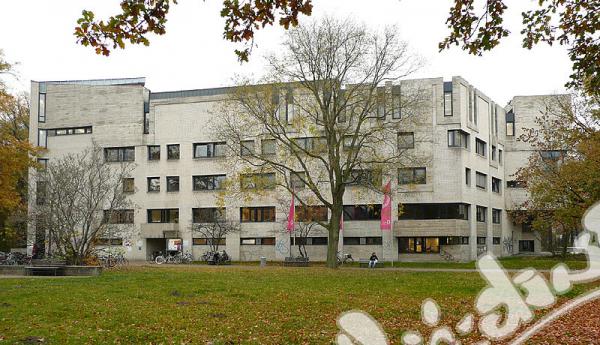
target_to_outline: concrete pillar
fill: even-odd
[[[291,241],[290,234],[286,231],[280,231],[276,233],[275,244],[275,259],[278,261],[284,261],[285,257],[290,257],[290,247]],[[295,254],[298,255],[298,253]]]
[[[383,260],[388,261],[397,261],[398,255],[394,251],[394,241],[393,230],[392,230],[388,231],[382,231],[383,258]],[[392,221],[392,229],[393,229],[393,219]]]
[[[238,233],[231,233],[226,236],[226,250],[232,261],[239,261],[241,260],[240,255],[240,234]]]
[[[477,260],[477,232],[476,209],[476,204],[471,204],[469,208],[469,227],[470,233],[469,237],[470,257],[471,260]]]

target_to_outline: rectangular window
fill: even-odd
[[[167,192],[178,192],[179,190],[179,176],[168,176],[166,177],[167,187]]]
[[[38,121],[41,122],[46,122],[46,93],[39,93],[38,112]]]
[[[262,155],[275,155],[276,153],[276,140],[274,139],[265,139],[261,140],[261,151]]]
[[[104,210],[103,219],[103,223],[114,224],[134,224],[134,209],[127,209],[125,210]]]
[[[473,106],[474,124],[477,125],[478,123],[478,101],[479,97],[475,91],[473,93]]]
[[[127,162],[135,160],[135,147],[113,147],[104,149],[105,161],[110,162]]]
[[[226,238],[218,238],[220,239],[214,238],[193,238],[193,245],[209,245],[213,243],[213,242],[217,244],[217,241],[219,246],[225,246],[226,244]]]
[[[486,245],[486,237],[477,237],[477,244],[480,245]]]
[[[193,143],[193,158],[207,158],[220,157],[224,157],[226,152],[226,142],[216,142],[212,143]]]
[[[492,191],[496,193],[500,193],[501,185],[501,180],[494,177],[492,177],[491,188],[492,186]]]
[[[495,224],[500,224],[501,222],[501,212],[503,212],[499,209],[492,209],[492,222]]]
[[[38,157],[37,162],[39,166],[38,169],[41,171],[46,171],[48,166],[48,159],[46,158],[39,158]]]
[[[304,138],[294,138],[293,140],[301,149],[310,153],[321,153],[326,152],[327,148],[327,143],[325,138],[321,137],[306,137]]]
[[[500,245],[501,243],[501,238],[499,237],[493,237],[493,245]]]
[[[252,140],[247,140],[245,141],[241,141],[241,150],[240,152],[241,156],[251,156],[255,154],[255,142]]]
[[[526,184],[522,181],[513,180],[509,180],[508,182],[507,180],[507,188],[526,188]]]
[[[179,209],[147,209],[147,223],[178,223],[179,219]]]
[[[377,99],[377,117],[383,120],[386,116],[386,100],[385,93],[382,89],[378,92]]]
[[[348,237],[344,236],[343,240],[343,244],[346,245],[360,245],[361,243],[360,237]]]
[[[471,184],[471,169],[469,168],[465,168],[465,182],[467,186],[470,186]]]
[[[85,134],[91,134],[92,132],[92,128],[91,126],[87,126],[85,127],[79,127],[59,128],[47,129],[47,135],[48,137],[57,136],[76,135]]]
[[[479,188],[483,189],[487,189],[487,175],[479,172],[476,172],[476,186]]]
[[[398,134],[398,148],[401,149],[411,149],[415,147],[414,132],[401,132],[399,133]]]
[[[275,173],[256,173],[252,174],[240,174],[240,186],[242,190],[254,190],[271,189],[275,188],[276,184],[276,180]]]
[[[486,222],[486,218],[487,208],[482,206],[476,206],[476,220],[479,222]]]
[[[417,184],[426,184],[426,168],[422,167],[417,168],[402,168],[398,169],[398,182],[400,185]]]
[[[147,191],[150,192],[159,192],[160,190],[160,177],[148,177],[147,180]]]
[[[240,222],[275,222],[275,211],[276,213],[275,207],[267,207],[240,207]]]
[[[492,161],[496,161],[496,155],[497,151],[496,150],[496,146],[493,146],[492,144],[491,149],[491,157]]]
[[[360,205],[343,205],[343,220],[354,221],[377,220],[380,220],[381,216],[381,204],[364,204]]]
[[[398,249],[399,253],[412,254],[434,254],[440,252],[440,237],[398,237],[399,245]]]
[[[123,239],[121,238],[97,238],[95,242],[95,245],[100,246],[122,246],[123,244]]]
[[[448,133],[448,146],[451,147],[461,147],[466,149],[470,146],[468,146],[469,142],[469,135],[467,132],[460,130],[449,130]]]
[[[223,184],[227,175],[199,175],[197,176],[193,176],[193,191],[214,190],[219,190],[223,188]]]
[[[169,144],[171,145],[167,145],[167,159],[170,160],[176,160],[180,159],[180,145],[178,144]]]
[[[477,138],[476,139],[476,153],[481,156],[486,157],[486,142]]]
[[[240,244],[243,245],[275,245],[275,237],[264,237],[260,238],[240,238]]]
[[[47,131],[43,129],[39,129],[38,132],[38,146],[40,147],[47,148]]]
[[[193,223],[211,223],[216,221],[219,219],[224,219],[226,212],[225,208],[209,207],[211,208],[192,208],[192,219]]]
[[[453,115],[452,106],[452,93],[451,91],[449,92],[445,92],[444,95],[444,116],[451,116]]]
[[[464,236],[462,237],[461,238],[461,244],[464,245],[468,245],[469,243],[469,237]]]
[[[432,204],[418,203],[420,204],[402,204],[398,206],[398,210],[399,214],[398,219],[403,220],[416,220],[439,219],[459,219],[468,220],[468,212],[469,206],[468,204],[456,203]]]
[[[365,240],[365,244],[368,245],[382,245],[382,237],[380,236],[377,236],[373,237],[366,237]]]
[[[123,189],[123,193],[131,193],[135,192],[134,178],[123,178],[122,184]]]
[[[505,116],[506,128],[506,135],[509,136],[515,136],[515,116],[513,110],[508,111]]]
[[[522,252],[534,252],[535,245],[534,244],[534,240],[519,240],[519,251]]]
[[[42,205],[45,203],[47,195],[47,182],[45,181],[37,181],[36,186],[36,204],[38,205]]]
[[[349,185],[376,186],[377,187],[381,186],[382,182],[382,176],[380,171],[376,171],[365,169],[362,170],[356,169],[350,172],[349,178],[347,182],[348,186]]]
[[[147,145],[148,151],[148,160],[160,160],[160,146],[158,145],[149,145],[148,147]]]
[[[393,86],[392,89],[392,118],[395,119],[401,119],[401,91],[400,86]]]
[[[300,222],[326,221],[328,220],[328,211],[327,207],[323,206],[296,206],[295,209],[296,220]]]
[[[290,175],[290,184],[293,189],[304,189],[306,186],[305,187],[306,173],[304,172],[292,172]]]
[[[498,161],[500,165],[503,163],[503,150],[499,149],[498,154]]]

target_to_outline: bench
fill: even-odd
[[[25,268],[27,276],[44,275],[49,275],[56,276],[64,274],[64,267],[67,265],[65,260],[39,259],[35,259],[31,261],[31,266],[26,266]]]
[[[214,259],[213,259],[206,261],[208,265],[231,265],[231,260],[221,261],[217,263]]]
[[[369,266],[369,261],[371,260],[361,259],[357,262],[359,262],[359,267],[364,268],[368,268]],[[384,261],[379,260],[376,264],[375,267],[376,268],[383,268],[384,266]]]
[[[309,265],[309,258],[301,257],[285,257],[284,259],[283,266],[286,267],[308,267]]]

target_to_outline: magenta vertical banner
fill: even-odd
[[[287,229],[288,232],[291,233],[294,231],[295,222],[294,217],[295,219],[295,210],[294,201],[295,199],[293,195],[292,194],[292,199],[290,208],[288,216]]]
[[[381,212],[381,220],[380,227],[382,231],[391,231],[391,190],[390,181],[384,188],[384,199]]]

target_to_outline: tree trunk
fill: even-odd
[[[329,234],[328,248],[327,255],[327,268],[338,268],[337,253],[339,239],[340,219],[342,212],[342,208],[341,203],[338,205],[334,204],[332,212],[332,216],[330,221],[328,230]]]
[[[563,260],[566,258],[567,252],[568,243],[570,242],[570,232],[566,233],[565,233],[563,237],[562,250],[562,255]]]

